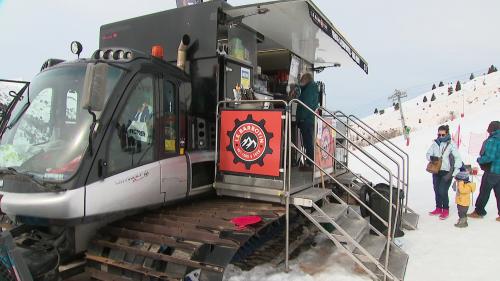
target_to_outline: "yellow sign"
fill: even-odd
[[[250,69],[242,67],[241,68],[241,88],[245,89],[249,89],[250,87],[250,78],[251,72],[250,74]]]
[[[166,152],[175,152],[176,150],[176,140],[167,140],[169,139],[165,140],[164,146],[165,146],[164,148]]]

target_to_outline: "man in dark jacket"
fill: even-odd
[[[476,160],[484,171],[481,182],[480,192],[475,205],[475,211],[469,215],[469,217],[476,218],[483,218],[486,214],[485,207],[488,201],[492,189],[493,189],[496,197],[497,203],[498,216],[496,220],[500,222],[500,121],[493,121],[489,124],[488,129],[489,137],[484,142],[480,153],[480,157]]]
[[[301,105],[298,105],[296,115],[298,126],[301,132],[303,143],[306,151],[306,155],[311,159],[314,159],[314,114],[308,109]],[[319,94],[318,85],[313,81],[313,77],[311,73],[306,73],[300,78],[301,92],[299,100],[312,110],[314,111],[318,108],[319,104]],[[312,170],[311,163],[306,160],[306,167],[302,168],[302,170]]]

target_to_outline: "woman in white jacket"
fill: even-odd
[[[439,215],[439,218],[443,220],[449,217],[449,200],[448,191],[451,184],[452,180],[459,170],[462,165],[462,161],[456,145],[451,139],[449,132],[449,125],[443,125],[438,128],[438,137],[433,142],[426,155],[428,161],[442,159],[442,162],[439,173],[433,174],[433,184],[435,195],[436,209],[428,214],[433,215]]]

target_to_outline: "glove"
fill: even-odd
[[[430,156],[430,160],[433,162],[440,160],[439,159],[439,157],[434,156]]]

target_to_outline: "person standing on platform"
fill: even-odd
[[[299,104],[297,107],[296,119],[301,132],[303,144],[306,151],[306,155],[311,159],[314,160],[314,123],[315,117],[311,110],[314,111],[319,107],[319,95],[320,95],[317,83],[314,81],[311,73],[304,73],[300,79],[301,91],[299,98],[299,100],[309,108],[306,108]],[[305,171],[312,171],[312,163],[309,161],[305,161],[305,166],[301,167],[300,170]]]

